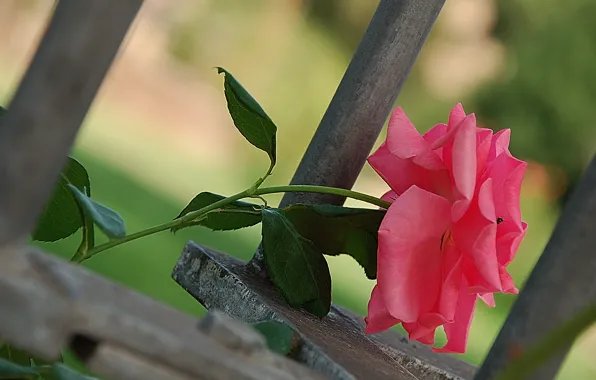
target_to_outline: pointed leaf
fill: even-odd
[[[81,191],[87,190],[89,196],[90,183],[89,176],[85,168],[76,160],[69,156],[67,162],[56,184],[52,195],[46,204],[43,211],[37,222],[36,228],[32,236],[33,240],[49,242],[56,241],[67,237],[73,234],[84,225],[83,219],[76,201],[71,191],[69,190],[68,185],[72,185]]]
[[[289,326],[281,322],[270,320],[272,321],[261,322],[253,325],[255,329],[261,333],[266,339],[268,347],[270,350],[284,356],[288,355],[292,349],[295,343],[299,338],[298,334]]]
[[[173,228],[172,233],[184,228],[198,225],[203,226],[215,231],[234,230],[252,226],[261,222],[261,206],[254,204],[240,201],[236,201],[210,212],[202,217],[198,220],[190,222],[181,227]],[[199,210],[218,201],[225,199],[225,197],[220,195],[207,192],[202,192],[195,197],[181,212],[176,219],[188,214],[188,213]]]
[[[76,371],[60,363],[53,364],[53,373],[56,380],[98,380],[95,377],[87,376]]]
[[[19,379],[29,379],[33,380],[37,379],[39,375],[37,371],[32,368],[28,366],[22,366],[1,358],[0,359],[0,379],[12,379],[10,380]]]
[[[86,217],[90,218],[100,229],[105,234],[111,239],[116,239],[125,237],[126,234],[124,221],[118,213],[103,205],[93,200],[86,195],[73,185],[68,185],[78,203],[84,211]]]
[[[302,308],[320,317],[324,316],[330,311],[331,297],[331,279],[327,262],[321,253],[311,242],[300,235],[291,222],[280,209],[263,209],[263,227],[262,231],[263,239],[262,244],[265,264],[271,279],[289,305],[295,308]]]
[[[341,254],[347,254],[351,256],[363,267],[368,278],[376,279],[377,261],[378,231],[380,224],[386,213],[385,210],[350,208],[332,205],[305,205],[301,204],[290,206],[284,209],[285,214],[302,236],[312,241],[315,246],[325,254],[334,256]]]
[[[0,106],[0,117],[4,116],[4,115],[7,111],[6,109]]]
[[[224,89],[229,111],[235,125],[242,135],[254,146],[264,151],[269,155],[273,167],[276,161],[276,136],[277,128],[273,122],[257,102],[228,71],[218,66],[218,73],[224,73],[225,77],[224,84]]]

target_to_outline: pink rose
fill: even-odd
[[[433,346],[436,327],[444,326],[448,343],[443,347],[434,351],[464,353],[466,346],[468,333],[478,296],[493,308],[495,292],[514,293],[519,292],[505,267],[512,261],[528,226],[521,220],[520,203],[520,190],[527,163],[513,157],[508,149],[510,130],[502,130],[495,134],[489,129],[477,128],[475,114],[466,115],[459,103],[451,111],[447,125],[438,124],[421,137],[400,107],[395,110],[390,119],[386,141],[368,160],[371,165],[392,189],[382,197],[392,202],[379,229],[377,283],[372,292],[366,320],[366,333],[377,333],[401,322],[411,339]]]

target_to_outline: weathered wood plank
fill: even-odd
[[[38,216],[49,196],[78,130],[128,29],[143,1],[139,0],[108,1],[104,0],[60,0],[38,49],[10,105],[9,110],[0,127],[0,246],[24,237],[30,233]]]
[[[321,320],[301,310],[292,309],[281,297],[278,291],[269,280],[254,273],[254,268],[239,260],[222,253],[188,242],[174,270],[173,278],[194,297],[208,308],[217,308],[237,318],[251,323],[269,320],[281,321],[294,326],[303,341],[298,359],[332,379],[432,380],[472,379],[475,368],[450,356],[432,352],[429,347],[408,340],[394,330],[372,336],[365,335],[363,319],[333,304],[330,314]]]
[[[387,118],[402,87],[405,82],[444,3],[444,0],[381,0],[368,28],[354,55],[340,84],[310,144],[303,157],[291,182],[293,184],[323,185],[349,189],[353,186]],[[301,203],[320,203],[343,204],[344,198],[335,196],[311,193],[288,193],[283,198],[282,205]]]
[[[58,359],[62,349],[71,348],[92,370],[115,379],[137,380],[154,378],[165,373],[172,379],[244,379],[248,380],[269,379],[295,380],[300,379],[324,379],[321,375],[295,362],[268,351],[262,337],[253,329],[238,321],[227,319],[218,314],[211,317],[210,326],[217,324],[219,329],[207,328],[196,319],[91,273],[83,268],[44,254],[31,248],[11,248],[21,252],[0,256],[0,339],[48,360]]]

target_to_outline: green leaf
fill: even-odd
[[[215,231],[234,230],[252,226],[261,222],[261,207],[255,204],[239,201],[235,201],[210,212],[202,217],[198,220],[194,220],[180,227],[172,228],[172,233],[184,228],[197,225],[203,226]],[[207,192],[202,192],[195,197],[182,211],[176,218],[177,219],[186,215],[191,212],[196,211],[226,198],[220,195]]]
[[[1,358],[0,359],[0,379],[8,379],[12,380],[19,379],[29,379],[34,380],[39,377],[39,373],[31,367],[27,366],[22,366]]]
[[[376,279],[377,262],[378,230],[382,220],[386,214],[385,210],[350,208],[332,205],[305,205],[301,204],[290,206],[284,209],[285,214],[302,236],[312,241],[315,246],[325,254],[335,256],[343,253],[351,256],[364,268],[366,275],[369,279]]]
[[[0,117],[4,116],[4,115],[7,111],[6,109],[0,106]]]
[[[125,237],[126,234],[124,221],[118,213],[111,209],[95,201],[82,192],[76,187],[72,185],[68,185],[79,205],[83,209],[86,218],[90,218],[100,229],[105,234],[111,239],[117,239]]]
[[[277,128],[273,122],[257,102],[228,71],[218,66],[218,73],[224,73],[225,77],[224,85],[224,89],[229,111],[235,125],[241,134],[254,146],[264,151],[269,155],[272,168],[275,164],[276,160],[276,136]]]
[[[97,380],[97,378],[84,375],[60,363],[58,363],[53,365],[53,373],[56,380]]]
[[[321,252],[308,240],[301,236],[292,223],[280,209],[262,209],[263,218],[262,243],[265,264],[271,279],[289,305],[295,308],[303,308],[316,316],[323,317],[329,312],[331,303],[331,279],[327,263]]]
[[[83,219],[76,201],[71,191],[69,190],[68,185],[72,185],[81,191],[87,188],[88,196],[90,196],[90,182],[88,174],[86,170],[79,162],[69,156],[67,162],[61,173],[53,192],[37,222],[36,228],[32,236],[32,240],[51,242],[65,238],[73,234],[83,226]]]
[[[289,326],[280,322],[271,320],[253,325],[253,327],[263,335],[266,339],[268,347],[270,350],[284,356],[288,355],[294,346],[294,342],[298,339],[298,334]]]

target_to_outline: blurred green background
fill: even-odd
[[[172,219],[198,191],[228,194],[247,188],[267,167],[267,156],[249,146],[235,130],[227,114],[221,79],[212,68],[223,65],[254,95],[278,126],[278,164],[269,184],[288,183],[379,1],[343,0],[147,0],[83,127],[73,153],[90,173],[94,198],[122,213],[130,233]],[[594,151],[596,131],[591,122],[596,119],[596,69],[596,25],[593,21],[596,3],[586,0],[448,0],[397,103],[402,106],[421,131],[446,120],[450,108],[460,100],[468,112],[475,112],[481,123],[494,129],[512,128],[512,154],[530,162],[522,193],[523,218],[529,223],[528,234],[510,270],[521,287],[548,239],[562,205]],[[175,235],[162,233],[106,251],[84,264],[93,270],[196,316],[205,310],[170,279],[170,272],[184,244],[190,239],[247,259],[258,244],[260,231],[257,227],[230,233],[215,233],[199,228],[184,230]],[[0,4],[0,98],[6,106],[38,42],[53,5],[51,0],[3,0]],[[334,301],[364,315],[373,283],[365,278],[360,268],[348,258],[329,258],[333,279]],[[500,296],[495,310],[480,306],[474,320],[468,353],[462,359],[478,364],[482,361],[514,301],[514,296]],[[596,347],[596,329],[579,338],[560,373],[559,379],[590,379],[596,377],[596,366],[591,353]],[[387,188],[366,166],[355,187],[359,191],[381,195]],[[66,258],[72,254],[81,236],[77,235],[59,242],[42,245],[45,249]]]

